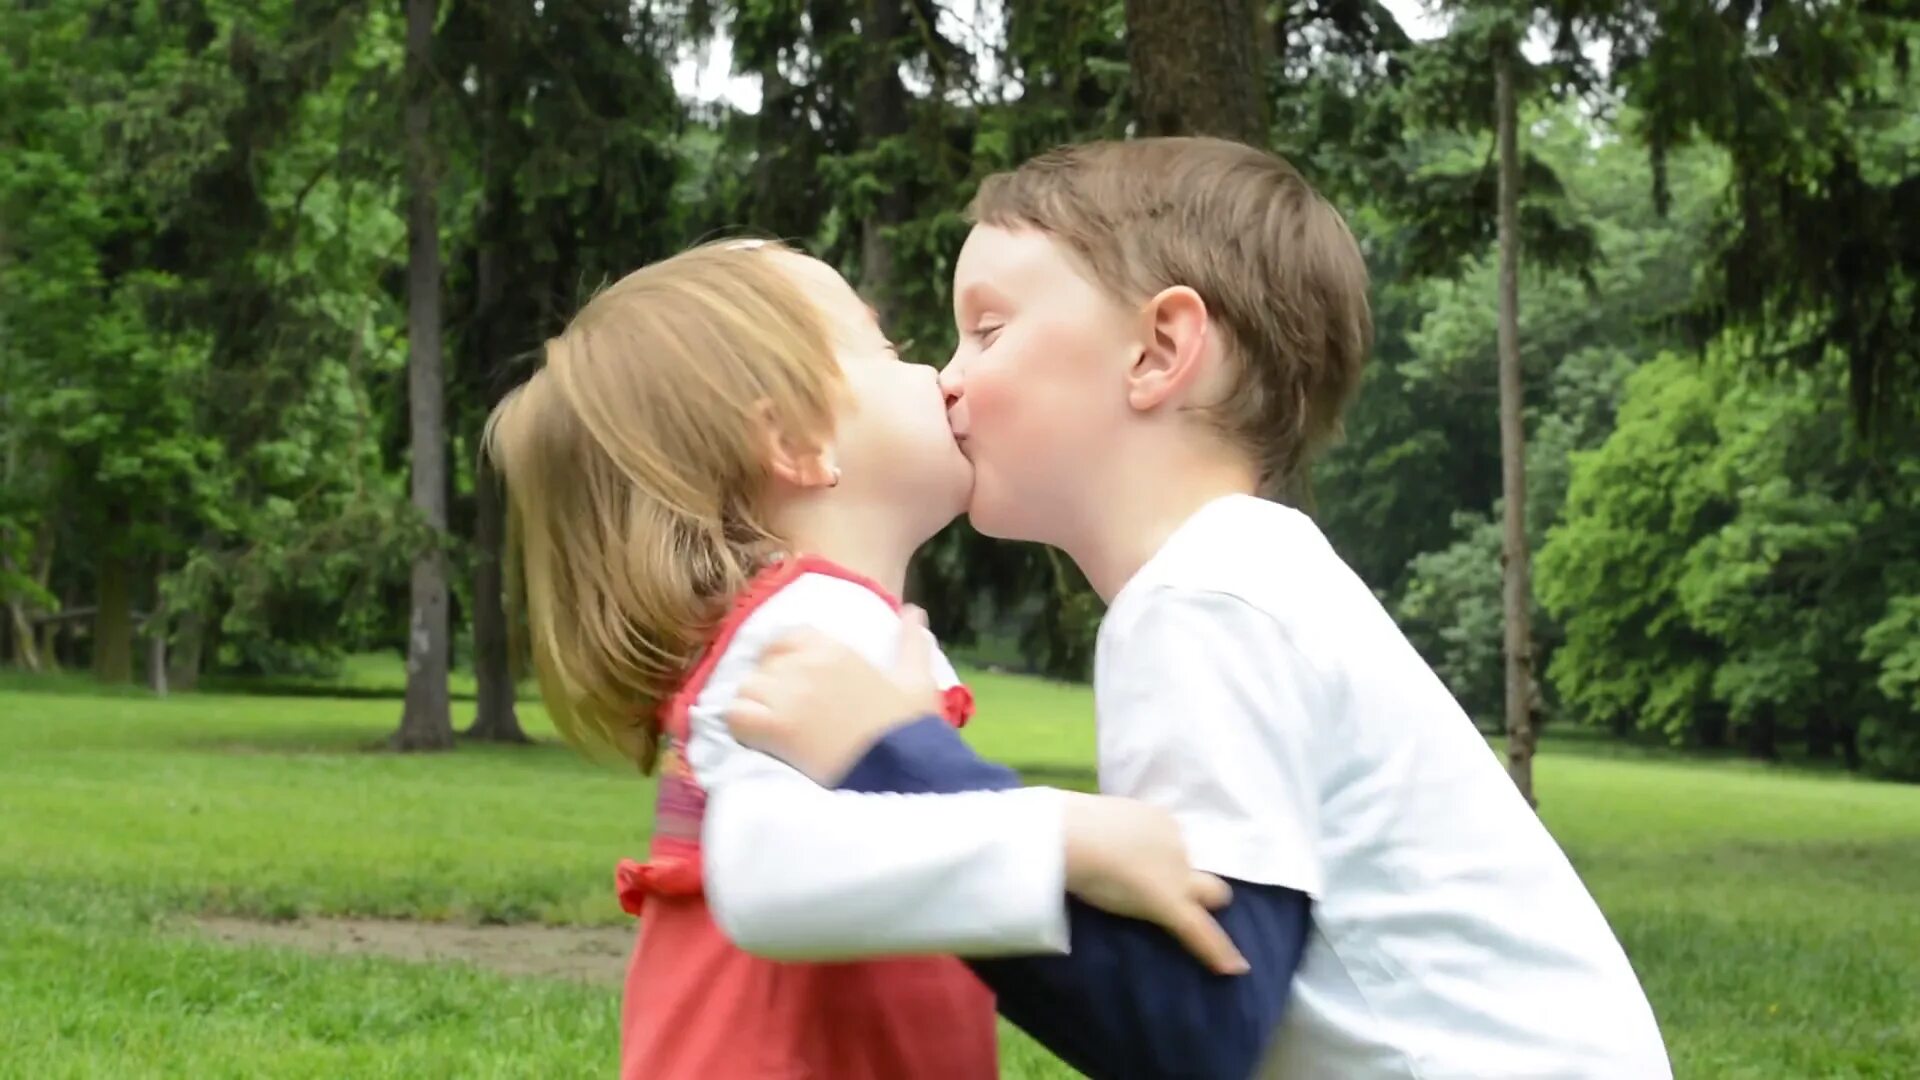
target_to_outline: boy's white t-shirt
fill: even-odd
[[[1180,819],[1194,866],[1232,878],[1295,888],[1312,896],[1312,932],[1283,1023],[1261,1075],[1291,1078],[1609,1078],[1659,1080],[1672,1074],[1655,1019],[1631,966],[1590,894],[1447,689],[1308,518],[1273,502],[1233,495],[1212,502],[1191,518],[1115,597],[1100,631],[1095,667],[1101,789],[1166,807]]]

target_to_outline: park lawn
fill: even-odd
[[[97,693],[76,682],[10,679],[0,685],[0,1048],[0,1076],[606,1076],[612,1072],[617,1020],[614,988],[501,975],[469,967],[214,944],[184,925],[192,914],[378,916],[458,921],[625,925],[610,891],[613,861],[643,851],[651,814],[651,784],[619,769],[586,762],[550,742],[530,750],[467,746],[452,755],[404,757],[370,751],[397,717],[397,700]],[[1682,1077],[1908,1077],[1920,1070],[1920,789],[1735,764],[1600,753],[1549,738],[1537,767],[1543,814],[1603,905],[1645,980]],[[977,674],[981,718],[968,734],[987,755],[1018,765],[1036,782],[1090,786],[1094,748],[1086,691],[1009,676]],[[1004,1074],[1013,1078],[1069,1075],[1016,1033],[1008,1034]],[[528,728],[551,740],[537,706],[525,706]]]

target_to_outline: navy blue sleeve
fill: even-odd
[[[1307,896],[1292,889],[1230,880],[1234,899],[1215,916],[1252,965],[1249,974],[1235,977],[1215,976],[1159,926],[1110,914],[1069,897],[1070,954],[973,960],[968,963],[997,996],[1000,1013],[1070,1065],[1092,1078],[1175,1077],[1241,1080],[1252,1075],[1283,1014],[1291,983],[1305,948],[1311,912]],[[872,747],[839,784],[842,789],[875,792],[930,793],[1008,789],[1021,784],[1014,770],[981,760],[940,717],[927,717],[895,729]]]
[[[930,715],[896,727],[876,742],[836,786],[849,791],[931,794],[948,794],[968,791],[1005,790],[1022,787],[1022,780],[1013,769],[981,759],[944,718]]]

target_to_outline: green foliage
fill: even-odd
[[[1387,274],[1375,301],[1376,347],[1356,400],[1348,412],[1343,439],[1314,468],[1317,518],[1344,558],[1378,595],[1388,599],[1401,595],[1410,562],[1420,553],[1437,550],[1450,542],[1455,513],[1489,506],[1499,486],[1495,416],[1483,395],[1456,379],[1436,377],[1412,339],[1423,317],[1439,318],[1442,304],[1454,303],[1431,288],[1395,282],[1389,251],[1377,259]],[[1361,226],[1371,246],[1374,229],[1389,231],[1389,225],[1363,219]]]
[[[1865,659],[1881,665],[1877,686],[1889,699],[1920,711],[1920,595],[1892,595],[1885,616],[1862,634]]]
[[[1576,458],[1562,524],[1554,527],[1537,560],[1536,589],[1546,608],[1564,626],[1565,640],[1547,669],[1562,702],[1582,720],[1659,732],[1677,740],[1700,728],[1712,728],[1708,698],[1712,666],[1702,659],[1710,643],[1676,615],[1682,563],[1690,538],[1713,527],[1725,511],[1709,506],[1696,478],[1710,451],[1717,391],[1704,374],[1682,359],[1669,357],[1644,366],[1630,379],[1617,426],[1602,447]]]
[[[1576,458],[1563,524],[1555,528],[1540,556],[1540,594],[1567,632],[1550,672],[1563,700],[1582,719],[1658,732],[1672,739],[1717,743],[1736,736],[1754,753],[1771,757],[1786,738],[1804,737],[1813,747],[1861,752],[1867,767],[1889,775],[1912,775],[1920,711],[1903,691],[1911,654],[1903,630],[1912,594],[1887,593],[1887,583],[1914,580],[1920,561],[1909,540],[1920,523],[1911,491],[1880,476],[1848,435],[1845,397],[1836,375],[1811,372],[1783,381],[1744,380],[1723,357],[1704,364],[1668,357],[1635,373],[1616,429],[1601,448]]]
[[[1415,556],[1409,564],[1404,591],[1398,597],[1394,614],[1411,640],[1418,642],[1426,659],[1452,690],[1462,707],[1486,730],[1498,730],[1502,723],[1504,679],[1501,561],[1502,532],[1497,509],[1490,515],[1463,513],[1454,518],[1455,539],[1447,545]]]
[[[1494,724],[1502,698],[1498,440],[1492,392],[1496,338],[1493,259],[1485,248],[1463,262],[1458,279],[1406,281],[1393,261],[1402,232],[1375,216],[1362,216],[1360,226],[1382,280],[1375,305],[1378,339],[1374,363],[1348,421],[1345,440],[1316,471],[1322,523],[1345,556],[1402,621],[1408,634],[1474,716]],[[1609,435],[1627,377],[1644,358],[1679,340],[1673,314],[1692,288],[1694,259],[1710,223],[1722,165],[1713,153],[1690,152],[1673,160],[1675,210],[1662,219],[1643,196],[1649,173],[1640,149],[1604,135],[1572,107],[1545,112],[1532,126],[1535,149],[1569,180],[1563,199],[1568,211],[1586,222],[1598,245],[1588,284],[1564,272],[1524,274],[1521,284],[1522,343],[1529,390],[1527,531],[1536,549],[1565,502],[1571,453],[1596,446]],[[1535,653],[1544,672],[1562,631],[1542,608],[1535,613]],[[1548,692],[1541,702],[1551,715],[1556,703]]]
[[[0,594],[26,614],[93,603],[104,571],[131,557],[132,604],[225,670],[324,673],[347,651],[401,639],[406,561],[428,543],[466,564],[478,421],[585,295],[630,269],[699,239],[741,230],[792,239],[870,290],[911,356],[938,364],[953,346],[948,283],[979,179],[1062,141],[1126,135],[1133,113],[1121,0],[988,4],[974,29],[927,0],[858,4],[789,0],[444,5],[434,51],[447,307],[452,535],[433,535],[406,509],[400,13],[378,4],[45,0],[0,13]],[[1912,172],[1920,126],[1908,64],[1914,22],[1888,5],[1779,0],[1727,7],[1599,0],[1448,3],[1444,39],[1413,43],[1376,0],[1268,7],[1272,138],[1352,221],[1374,272],[1377,350],[1342,443],[1315,470],[1322,526],[1477,716],[1500,698],[1490,110],[1492,58],[1546,32],[1549,54],[1520,68],[1526,140],[1522,297],[1531,539],[1546,544],[1535,633],[1547,711],[1699,742],[1830,747],[1889,774],[1903,772],[1920,691],[1913,563],[1895,541],[1913,523],[1914,451],[1898,417],[1916,334]],[[980,537],[960,521],[925,548],[909,583],[946,640],[1016,643],[1028,668],[1084,676],[1101,606],[1065,559]],[[676,99],[668,72],[685,50],[722,34],[763,95],[758,114]],[[1690,331],[1722,358],[1702,369],[1663,359],[1617,419],[1630,377]],[[1869,439],[1833,430],[1840,401],[1893,410]],[[1733,356],[1811,379],[1771,391],[1727,371]],[[1607,72],[1583,56],[1594,40],[1613,50]],[[470,608],[465,574],[455,574],[456,617]],[[87,643],[69,634],[55,650],[79,660]]]
[[[232,646],[341,642],[339,607],[320,602],[297,629],[261,614],[270,578],[281,602],[343,594],[405,531],[390,528],[393,489],[382,472],[370,381],[393,368],[393,310],[378,299],[398,230],[389,188],[343,176],[336,163],[352,147],[354,78],[392,63],[346,7],[123,5],[108,10],[78,1],[8,11],[30,49],[5,83],[11,168],[0,179],[7,220],[32,223],[7,237],[5,304],[10,434],[41,482],[22,485],[39,521],[58,530],[55,592],[86,597],[97,561],[142,553],[140,605],[162,600],[173,612],[221,612]]]
[[[1702,337],[1736,327],[1753,363],[1821,367],[1837,352],[1845,360],[1852,413],[1864,428],[1903,429],[1913,423],[1920,372],[1920,220],[1911,208],[1920,200],[1920,160],[1912,151],[1920,132],[1920,88],[1909,63],[1920,34],[1920,17],[1905,4],[1772,0],[1753,4],[1600,3],[1593,23],[1611,40],[1621,95],[1639,112],[1635,130],[1654,156],[1656,199],[1665,199],[1665,156],[1694,139],[1723,146],[1732,160],[1731,205],[1714,244],[1715,280],[1699,299],[1695,322]]]
[[[1589,66],[1578,49],[1569,49],[1545,63],[1532,64],[1518,47],[1533,19],[1533,5],[1502,0],[1461,0],[1440,5],[1450,24],[1448,33],[1412,51],[1407,76],[1398,94],[1409,130],[1431,133],[1417,144],[1421,153],[1399,152],[1398,173],[1384,175],[1380,198],[1406,226],[1406,268],[1417,276],[1453,277],[1465,261],[1489,249],[1495,238],[1498,165],[1495,149],[1494,69],[1496,57],[1506,57],[1524,119],[1526,103],[1563,99],[1592,80]],[[1549,160],[1523,147],[1518,167],[1520,177],[1518,236],[1525,266],[1588,276],[1598,253],[1591,226],[1570,211],[1559,171]]]

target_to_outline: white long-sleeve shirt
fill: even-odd
[[[1061,792],[1043,788],[944,795],[867,794],[826,790],[787,764],[735,742],[724,722],[725,712],[767,645],[793,630],[809,628],[839,640],[879,667],[893,663],[900,618],[888,602],[862,584],[823,573],[804,573],[753,608],[737,626],[689,711],[685,758],[707,797],[701,840],[705,895],[719,926],[742,949],[771,958],[799,961],[932,952],[976,956],[1065,952],[1067,941]],[[933,670],[944,687],[958,682],[949,662],[935,649]]]

